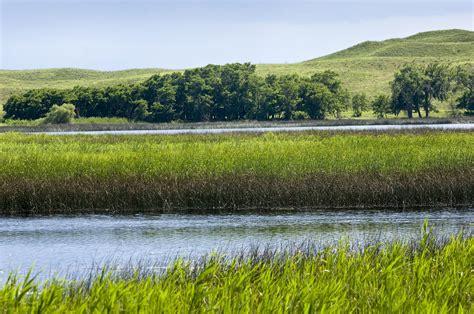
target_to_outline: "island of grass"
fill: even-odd
[[[398,208],[451,206],[473,206],[474,196],[474,133],[467,131],[437,131],[419,130],[415,132],[398,131],[384,132],[328,132],[245,134],[159,136],[59,136],[8,133],[0,134],[0,214],[35,214],[107,212],[120,213],[177,211],[182,210],[227,211],[242,209],[315,208]]]
[[[281,251],[265,250],[227,259],[218,255],[193,262],[180,260],[161,273],[156,273],[153,267],[148,268],[145,264],[115,272],[104,269],[78,280],[69,281],[54,279],[39,284],[31,275],[21,280],[12,273],[5,285],[0,288],[0,307],[14,313],[80,312],[85,313],[101,312],[124,313],[154,312],[165,313],[202,313],[207,312],[230,313],[302,313],[325,312],[396,312],[471,313],[473,293],[472,266],[474,247],[474,238],[460,235],[449,240],[437,240],[426,233],[418,243],[378,243],[358,249],[343,245],[317,250],[309,243]]]

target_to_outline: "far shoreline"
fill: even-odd
[[[0,133],[13,132],[27,133],[86,132],[117,131],[136,131],[140,134],[143,131],[176,131],[176,134],[197,133],[202,133],[198,130],[204,130],[204,134],[209,133],[225,133],[218,131],[229,129],[228,133],[233,131],[240,132],[251,132],[251,129],[262,129],[266,128],[270,129],[279,128],[302,128],[302,131],[311,131],[311,128],[323,127],[323,131],[330,131],[324,127],[395,126],[418,126],[425,125],[474,124],[474,117],[466,116],[465,117],[447,118],[411,119],[404,118],[394,119],[349,119],[327,120],[300,120],[278,121],[262,121],[250,120],[238,121],[194,122],[149,123],[132,122],[118,123],[99,122],[97,123],[85,123],[78,120],[69,124],[55,124],[33,125],[27,125],[12,125],[0,124]],[[217,130],[217,132],[206,132],[205,130]]]

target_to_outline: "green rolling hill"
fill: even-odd
[[[284,65],[280,64],[266,65],[260,65],[258,71],[263,74],[272,73],[280,74],[289,73],[297,73],[305,75],[309,75],[315,72],[326,70],[333,70],[339,73],[346,87],[353,93],[365,92],[369,95],[374,95],[380,93],[385,93],[389,91],[389,82],[393,79],[393,75],[401,65],[412,62],[419,63],[426,63],[434,61],[445,62],[454,65],[465,65],[474,68],[474,32],[465,30],[444,30],[420,33],[403,39],[391,39],[379,42],[373,41],[364,42],[333,54],[300,63]]]
[[[446,62],[455,65],[466,65],[474,68],[474,31],[453,29],[420,33],[406,38],[381,41],[367,41],[333,54],[299,63],[289,64],[260,64],[257,68],[258,73],[263,75],[273,73],[278,75],[292,73],[306,75],[325,70],[332,70],[339,73],[346,87],[353,93],[365,92],[369,95],[389,92],[389,83],[398,67],[408,62],[424,63],[435,61]],[[138,69],[119,71],[98,71],[66,68],[64,69],[17,70],[0,70],[0,104],[5,102],[10,95],[28,89],[48,87],[53,88],[70,88],[77,85],[92,86],[104,86],[122,83],[132,83],[142,81],[154,74],[169,72],[173,70],[153,69]]]

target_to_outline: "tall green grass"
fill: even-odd
[[[292,207],[391,207],[472,205],[474,185],[474,134],[470,132],[449,132],[422,131],[415,133],[396,132],[382,133],[349,133],[259,134],[156,136],[65,136],[0,134],[0,213],[43,213],[93,211],[156,211],[186,209],[224,209]]]
[[[391,313],[472,313],[474,283],[472,270],[474,255],[474,238],[458,236],[442,243],[425,234],[421,241],[412,244],[396,243],[385,245],[380,243],[360,249],[354,249],[344,244],[318,251],[307,245],[284,251],[266,251],[229,259],[215,256],[196,262],[176,261],[161,275],[139,268],[117,274],[104,270],[82,280],[71,281],[51,280],[45,283],[37,283],[31,275],[21,280],[13,274],[0,291],[0,307],[7,313],[35,313],[68,312],[93,313],[112,312],[139,313],[201,313],[206,312],[229,313],[250,313],[376,312]]]

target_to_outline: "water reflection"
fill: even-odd
[[[372,211],[324,211],[265,214],[196,215],[186,214],[167,214],[152,216],[64,216],[24,218],[6,217],[0,218],[0,281],[4,279],[11,270],[18,270],[24,272],[33,265],[44,274],[65,272],[88,267],[94,262],[99,263],[112,260],[118,263],[124,263],[136,259],[152,259],[156,261],[166,261],[175,256],[196,257],[217,249],[224,252],[233,252],[256,245],[267,245],[276,247],[289,243],[296,243],[306,240],[311,240],[324,245],[335,243],[343,239],[350,239],[359,243],[375,239],[382,241],[389,241],[394,239],[411,240],[419,237],[424,220],[428,219],[438,234],[446,236],[458,233],[462,229],[471,234],[474,226],[474,209],[464,209],[462,210],[442,210],[418,212]]]

